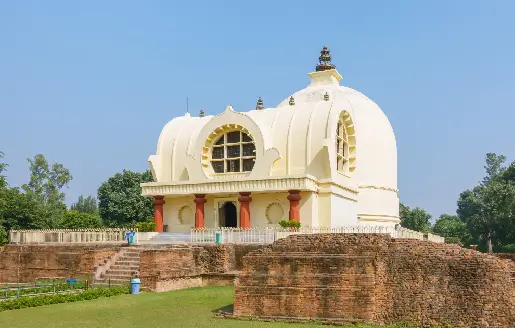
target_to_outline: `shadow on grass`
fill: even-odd
[[[219,308],[212,311],[214,313],[230,313],[232,314],[234,309],[233,304],[230,304]]]

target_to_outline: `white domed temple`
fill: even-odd
[[[279,227],[280,220],[298,220],[303,227],[336,227],[354,225],[370,225],[393,226],[400,222],[397,183],[397,153],[395,136],[389,121],[378,105],[358,91],[339,85],[342,77],[331,62],[329,51],[324,45],[315,72],[309,73],[311,81],[307,87],[287,97],[275,108],[264,108],[261,98],[255,110],[240,112],[230,106],[218,115],[193,117],[189,114],[173,119],[165,125],[158,140],[156,154],[149,157],[149,162],[154,181],[142,184],[142,195],[154,198],[156,231],[184,232],[194,228],[241,227]]]

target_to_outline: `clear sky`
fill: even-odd
[[[29,180],[26,158],[40,153],[70,169],[74,178],[67,191],[67,204],[75,201],[80,194],[95,194],[99,185],[112,175],[125,169],[142,171],[148,168],[147,159],[155,150],[159,133],[166,122],[186,111],[186,96],[192,115],[203,109],[208,114],[218,114],[229,104],[241,111],[253,108],[259,95],[270,108],[309,83],[306,73],[313,71],[322,45],[327,44],[333,56],[333,61],[344,78],[341,84],[359,90],[376,102],[388,116],[397,134],[400,200],[410,206],[421,206],[435,216],[455,212],[458,194],[482,178],[485,153],[490,152],[503,153],[512,161],[515,156],[515,0],[369,1],[264,1],[63,1],[0,1],[0,146],[9,165],[8,178],[11,185],[21,185]]]

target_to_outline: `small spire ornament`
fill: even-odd
[[[263,103],[263,99],[262,101],[261,97],[259,97],[257,103],[256,109],[259,110],[263,109],[264,108]]]
[[[204,117],[205,115],[204,111],[201,109],[199,115],[199,117]]]
[[[320,52],[321,54],[319,57],[319,63],[316,67],[316,72],[334,69],[336,68],[335,65],[331,64],[331,58],[330,52],[325,44],[323,48]]]
[[[289,104],[291,106],[295,105],[295,101],[292,95],[291,97],[290,95]]]
[[[327,91],[324,95],[324,100],[327,101],[329,100],[329,95]]]

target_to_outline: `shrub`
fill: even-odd
[[[154,232],[156,228],[156,224],[153,222],[139,222],[135,224],[135,228],[138,229],[139,232]]]
[[[75,293],[61,294],[54,294],[29,297],[23,297],[11,300],[8,300],[0,302],[0,311],[34,307],[53,304],[74,302],[79,301],[96,299],[104,297],[109,297],[124,294],[128,294],[130,290],[128,286],[115,286],[117,287],[105,288],[97,288]]]
[[[515,244],[507,244],[503,246],[501,251],[507,253],[515,253]]]
[[[284,228],[296,228],[296,229],[300,228],[301,225],[299,221],[295,221],[283,220],[279,222],[280,226]]]

